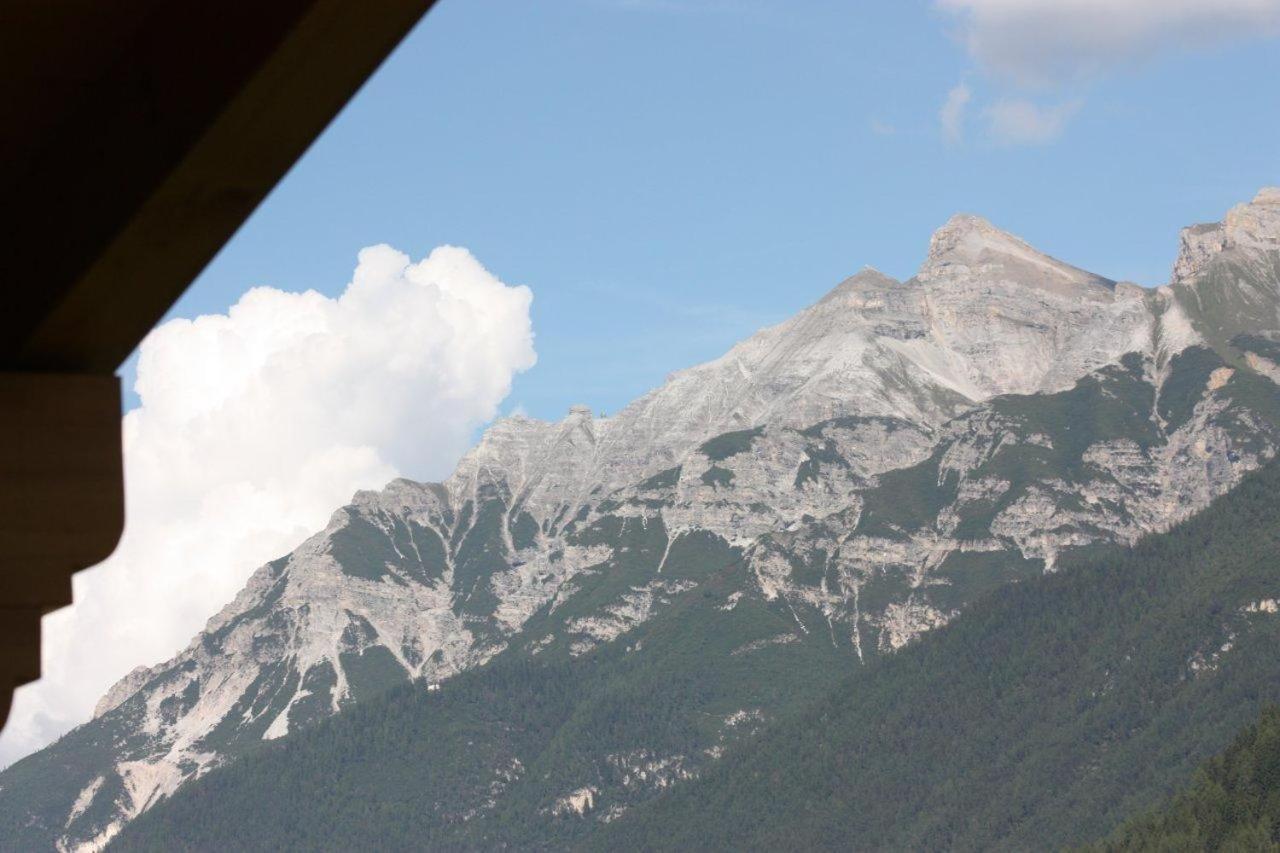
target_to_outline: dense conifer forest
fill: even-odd
[[[1246,728],[1222,754],[1207,761],[1197,773],[1194,782],[1165,807],[1125,823],[1110,840],[1091,848],[1098,853],[1155,853],[1159,851],[1280,851],[1280,707],[1268,706],[1257,723]]]
[[[1197,764],[1218,751],[1269,702],[1280,700],[1280,617],[1269,604],[1280,592],[1280,467],[1273,463],[1196,517],[1131,549],[1112,548],[1072,559],[1056,574],[999,589],[950,625],[851,679],[805,712],[776,725],[751,747],[737,751],[699,779],[601,829],[591,843],[639,849],[1034,849],[1083,843],[1105,836],[1125,819],[1149,809],[1189,781]]]

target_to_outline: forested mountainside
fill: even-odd
[[[200,777],[280,741],[286,746],[331,714],[351,715],[398,684],[448,705],[451,685],[482,684],[489,670],[518,683],[529,666],[565,667],[565,678],[588,678],[600,700],[565,711],[589,729],[602,724],[611,736],[553,777],[558,791],[490,780],[459,786],[436,810],[442,826],[465,815],[482,838],[510,798],[545,796],[525,803],[557,838],[566,809],[611,819],[715,766],[742,732],[789,714],[842,677],[952,621],[984,595],[1055,570],[1080,549],[1133,542],[1191,516],[1277,454],[1280,438],[1280,192],[1268,189],[1215,225],[1188,229],[1172,284],[1154,291],[1112,282],[1051,258],[974,216],[956,216],[934,235],[921,271],[905,283],[864,270],[788,321],[761,331],[714,361],[679,373],[611,418],[577,407],[559,424],[515,416],[495,423],[444,484],[395,481],[382,491],[361,493],[293,553],[269,564],[172,660],[131,673],[104,696],[92,721],[0,774],[0,838],[24,848],[99,849],[131,821]],[[670,708],[666,722],[605,723],[615,702]],[[693,693],[675,701],[683,677]]]
[[[1280,698],[1280,512],[1280,464],[1272,463],[1191,520],[1129,548],[1109,545],[1065,558],[1059,572],[1001,586],[946,626],[866,667],[846,667],[839,684],[793,711],[763,718],[750,706],[725,715],[743,691],[790,691],[798,668],[834,663],[806,643],[771,644],[747,665],[733,649],[750,635],[735,631],[720,608],[728,572],[644,627],[634,644],[652,645],[652,658],[615,644],[569,662],[508,658],[450,681],[434,693],[403,687],[198,780],[127,827],[112,849],[451,849],[984,849],[1043,849],[1093,840],[1187,784],[1197,763],[1218,751],[1267,704]],[[698,749],[716,753],[716,761],[691,763]]]
[[[1091,848],[1102,853],[1184,850],[1191,851],[1272,851],[1280,849],[1280,705],[1265,708],[1259,720],[1245,728],[1222,754],[1210,759],[1198,770],[1193,783],[1161,809],[1126,822],[1112,838]]]
[[[1280,614],[1280,514],[1276,510],[1280,468],[1273,463],[1189,522],[1128,548],[1070,557],[1060,573],[1001,588],[947,627],[862,673],[800,715],[775,725],[751,748],[728,755],[696,781],[598,831],[589,845],[653,849],[1042,849],[1094,840],[1188,782],[1196,764],[1219,750],[1268,703],[1280,700]]]

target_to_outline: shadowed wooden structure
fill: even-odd
[[[434,0],[224,0],[208,3],[138,0],[0,0],[0,171],[6,280],[0,332],[0,723],[7,717],[13,688],[40,675],[40,616],[71,602],[71,574],[106,558],[116,546],[124,522],[119,383],[113,372],[345,103],[429,8]]]

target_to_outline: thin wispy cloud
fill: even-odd
[[[872,133],[879,136],[890,136],[896,134],[896,127],[890,124],[873,117],[868,124]]]
[[[939,112],[939,120],[944,141],[952,145],[960,143],[963,139],[964,133],[964,124],[968,105],[972,98],[972,91],[966,83],[960,83],[950,90]]]
[[[598,0],[604,5],[626,11],[657,13],[725,13],[751,11],[758,9],[760,5],[756,0]]]
[[[987,120],[989,136],[994,143],[1005,146],[1042,145],[1056,140],[1063,132],[1068,122],[1080,109],[1083,103],[1079,98],[1052,105],[1042,106],[1028,99],[1011,98],[998,100],[984,109],[983,114]]]
[[[1079,81],[1116,68],[1167,53],[1216,47],[1234,41],[1280,35],[1280,0],[936,0],[938,8],[956,17],[959,37],[971,57],[989,73],[1023,87],[1041,87]]]
[[[936,0],[935,6],[955,22],[957,38],[972,61],[992,85],[1015,89],[1016,95],[999,98],[982,109],[989,141],[999,146],[1042,145],[1059,138],[1085,101],[1078,96],[1048,104],[1027,98],[1025,94],[1079,88],[1110,72],[1172,53],[1210,49],[1238,41],[1280,36],[1280,0]],[[950,143],[958,140],[964,103],[954,106],[950,96],[943,117],[943,135]]]

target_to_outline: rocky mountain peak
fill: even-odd
[[[996,227],[981,217],[969,214],[956,214],[932,235],[928,255],[916,278],[923,283],[946,283],[979,279],[991,283],[1010,283],[1032,287],[1061,296],[1102,301],[1108,298],[1114,286],[1110,280],[1065,263],[1037,250],[1018,237]]]
[[[820,299],[817,306],[841,301],[855,294],[878,294],[902,288],[903,283],[870,266],[866,266],[854,275],[844,280]]]
[[[714,434],[769,424],[801,427],[827,419],[856,415],[898,418],[921,424],[938,425],[976,402],[996,394],[1062,390],[1086,372],[1148,345],[1150,317],[1139,294],[1116,294],[1113,282],[1049,257],[979,217],[961,213],[935,233],[921,274],[904,283],[867,266],[790,319],[755,333],[715,360],[670,374],[665,383],[608,418],[595,418],[586,406],[574,406],[559,423],[514,416],[497,422],[459,465],[447,486],[455,502],[487,483],[520,496],[532,517],[540,522],[557,519],[566,507],[597,488],[610,489],[643,479],[679,463],[684,456]]]
[[[962,242],[980,239],[993,243],[1017,244],[1022,242],[1015,236],[998,228],[981,216],[960,212],[953,215],[931,235],[928,261],[944,257],[949,253],[955,251]]]
[[[605,419],[596,420],[590,407],[585,405],[573,405],[560,425],[558,440],[579,449],[590,449],[594,447],[607,423]]]
[[[138,691],[153,675],[152,669],[146,666],[137,666],[112,686],[101,698],[94,709],[92,718],[95,719],[110,711]]]
[[[1179,254],[1173,269],[1173,284],[1184,283],[1198,276],[1214,258],[1226,251],[1236,249],[1255,252],[1280,250],[1280,187],[1265,187],[1258,192],[1251,202],[1237,205],[1230,210],[1221,222],[1194,225],[1181,230]]]

